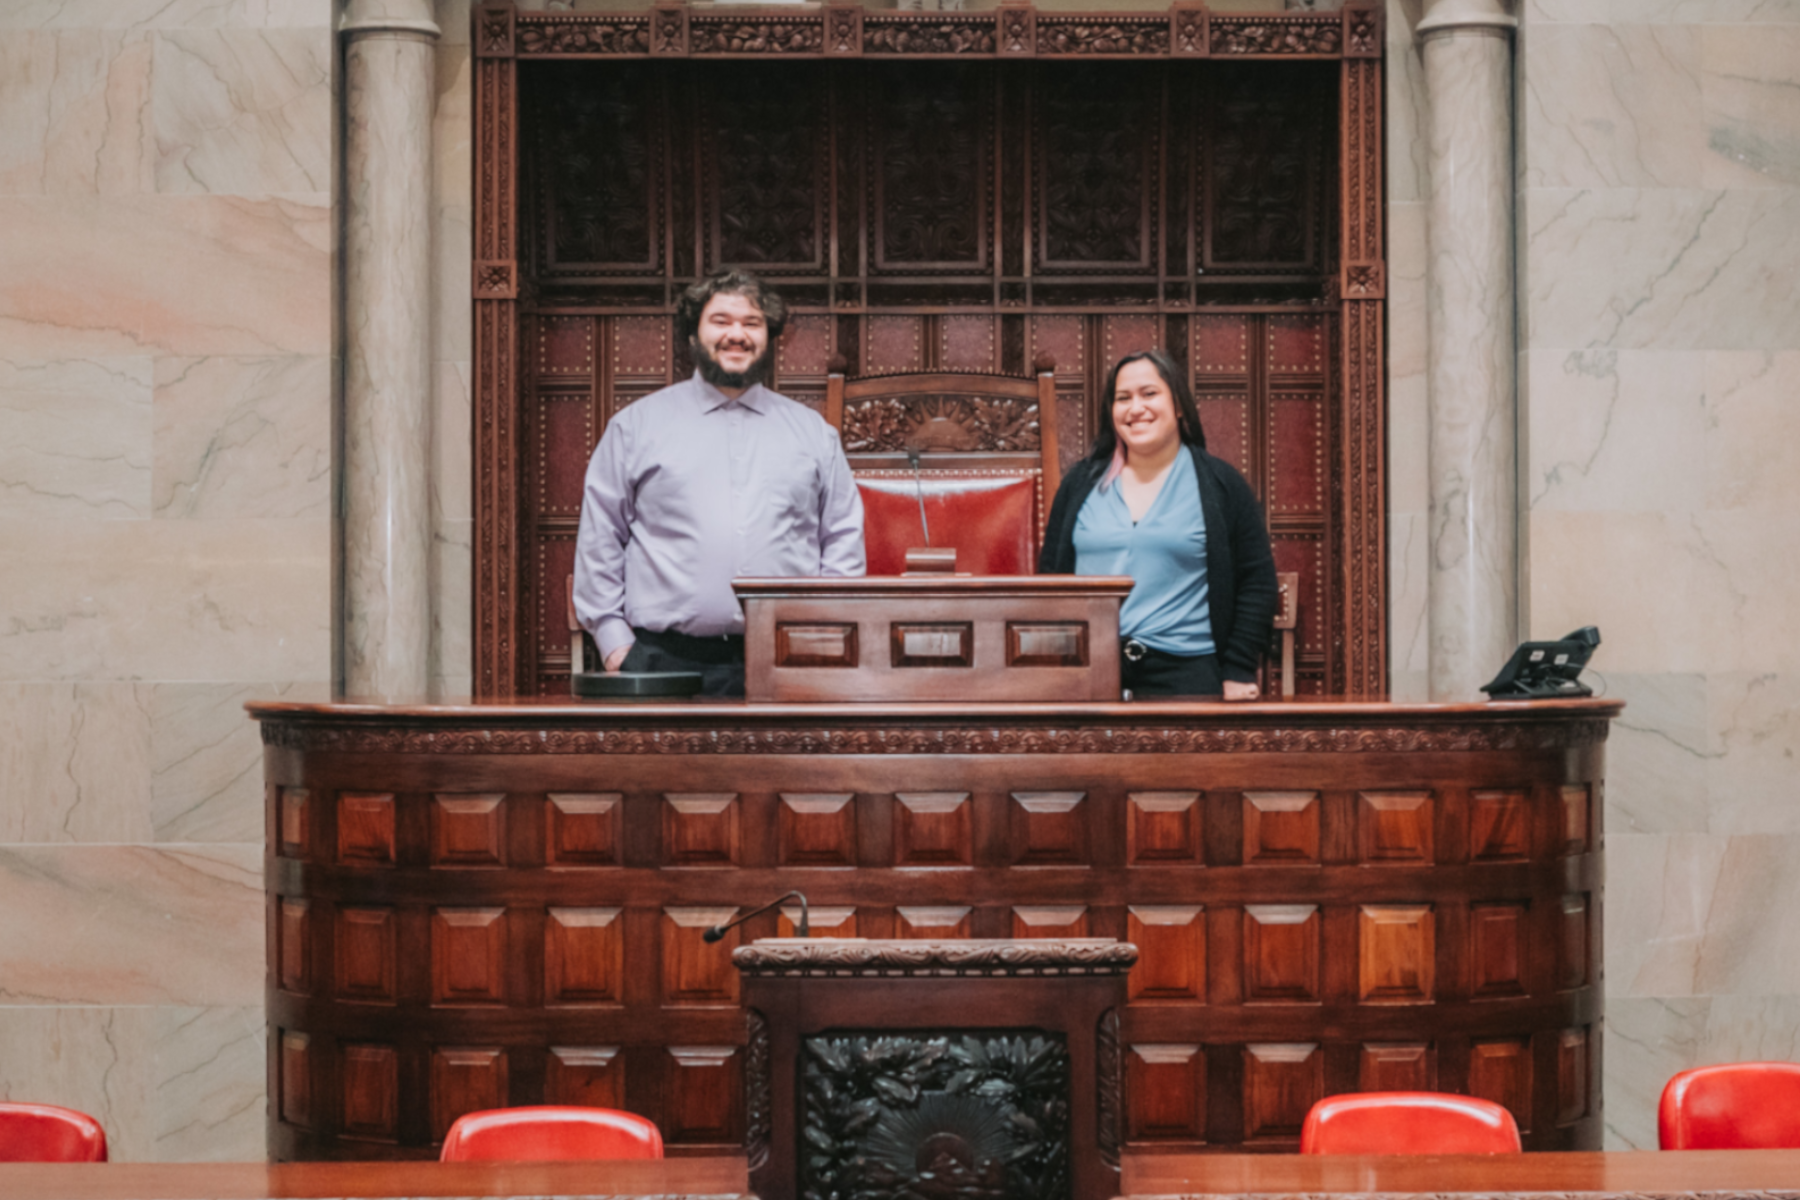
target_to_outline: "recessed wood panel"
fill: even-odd
[[[1476,862],[1525,860],[1531,851],[1529,794],[1521,790],[1480,790],[1471,793],[1469,811],[1469,859]]]
[[[1088,665],[1088,627],[1086,623],[1010,622],[1006,623],[1006,662],[1008,667],[1084,667]]]
[[[900,793],[895,795],[894,816],[894,862],[896,866],[966,866],[972,863],[969,793],[963,792],[945,793]]]
[[[734,793],[665,794],[663,813],[665,860],[670,866],[699,866],[720,867],[737,865],[739,845],[739,800]]]
[[[497,1047],[439,1047],[431,1053],[429,1093],[431,1127],[434,1140],[441,1141],[455,1120],[466,1113],[508,1106],[508,1063],[504,1050]]]
[[[546,1068],[544,1103],[552,1105],[568,1105],[584,1107],[622,1108],[625,1103],[625,1061],[618,1047],[550,1047]]]
[[[856,807],[852,793],[821,794],[781,793],[778,821],[779,862],[785,866],[849,867],[856,863]]]
[[[1359,1058],[1358,1090],[1366,1092],[1397,1091],[1436,1091],[1435,1062],[1430,1046],[1425,1043],[1367,1043],[1362,1046]]]
[[[1012,813],[1014,861],[1017,866],[1077,865],[1087,863],[1090,843],[1087,828],[1087,810],[1082,792],[1014,792]]]
[[[1525,905],[1517,904],[1483,904],[1470,907],[1470,931],[1471,995],[1477,998],[1523,995],[1525,991],[1525,969],[1528,940]]]
[[[1017,938],[1081,938],[1089,936],[1088,911],[1086,905],[1028,905],[1013,907],[1011,936]]]
[[[1430,905],[1363,905],[1359,915],[1359,997],[1364,1003],[1429,1004],[1434,997],[1435,925]]]
[[[1245,792],[1243,799],[1243,860],[1246,865],[1289,865],[1319,862],[1321,806],[1317,792],[1284,791],[1279,792]]]
[[[505,1001],[505,978],[506,928],[504,908],[437,908],[431,917],[431,966],[433,1003],[442,1005],[497,1004]]]
[[[1129,1115],[1127,1137],[1132,1141],[1200,1141],[1205,1135],[1205,1058],[1197,1044],[1133,1044],[1126,1061],[1127,1111]]]
[[[624,941],[621,909],[614,907],[552,907],[547,910],[545,957],[545,1003],[552,1005],[611,1004],[621,1003],[624,959]]]
[[[548,793],[546,810],[547,864],[553,866],[615,866],[620,862],[622,799],[621,793]]]
[[[896,936],[902,938],[928,940],[969,938],[971,908],[966,906],[901,906],[896,908]]]
[[[1244,998],[1246,1002],[1315,1002],[1319,999],[1321,918],[1316,905],[1250,905],[1244,909]]]
[[[973,665],[973,626],[968,622],[934,623],[912,623],[894,622],[890,628],[891,664],[894,668],[934,667],[939,668],[965,668]]]
[[[342,1106],[341,1125],[343,1135],[352,1138],[392,1142],[397,1141],[399,1096],[398,1053],[392,1045],[350,1043],[342,1047],[340,1056],[341,1102]]]
[[[341,999],[392,1004],[396,998],[397,924],[395,910],[386,907],[370,908],[355,907],[339,909],[335,929],[335,982],[337,994]]]
[[[1468,1080],[1469,1094],[1501,1104],[1512,1113],[1522,1134],[1530,1131],[1530,1106],[1532,1075],[1529,1042],[1525,1040],[1476,1041],[1471,1047]]]
[[[1563,1030],[1558,1039],[1558,1125],[1569,1125],[1587,1115],[1589,1108],[1589,1066],[1588,1057],[1589,1037],[1587,1028]]]
[[[279,788],[280,856],[303,859],[308,856],[310,848],[310,792],[307,788]]]
[[[280,1120],[302,1128],[312,1128],[314,1123],[311,1051],[310,1036],[302,1032],[283,1030],[280,1035],[278,1107]]]
[[[703,936],[707,929],[726,923],[738,914],[736,908],[665,907],[661,943],[663,1002],[668,1005],[707,1005],[736,1004],[739,992],[738,972],[730,965],[730,951],[739,944],[740,929],[732,929],[717,943],[707,943]]]
[[[1131,906],[1128,911],[1127,939],[1139,948],[1139,957],[1128,978],[1128,995],[1131,1002],[1160,1001],[1202,1002],[1206,994],[1206,946],[1203,910],[1200,906]]]
[[[1561,853],[1568,855],[1585,853],[1591,845],[1590,823],[1591,801],[1589,788],[1586,784],[1560,787],[1560,795],[1562,810]]]
[[[809,906],[807,913],[810,936],[819,937],[849,938],[858,936],[856,909],[848,906],[816,906]],[[802,909],[797,905],[784,905],[778,910],[777,937],[798,937],[798,924]]]
[[[1135,792],[1128,795],[1127,836],[1129,861],[1133,864],[1196,863],[1200,861],[1203,842],[1203,815],[1198,792]]]
[[[386,793],[343,792],[339,794],[337,803],[338,853],[340,861],[379,865],[393,865],[396,861],[394,796]]]
[[[668,1052],[668,1079],[665,1140],[680,1143],[735,1144],[739,1139],[737,1112],[742,1086],[739,1076],[739,1057],[734,1046],[716,1047],[669,1047]]]
[[[1588,938],[1589,922],[1588,903],[1586,895],[1568,895],[1561,899],[1560,943],[1558,953],[1557,987],[1564,990],[1585,986],[1589,980],[1589,961]]]
[[[277,933],[278,949],[278,983],[283,990],[308,995],[312,989],[310,942],[310,900],[282,898],[279,903],[279,917]]]
[[[1358,831],[1361,861],[1366,864],[1423,865],[1433,862],[1433,832],[1435,811],[1430,791],[1405,792],[1359,792],[1358,797]]]
[[[1245,1047],[1244,1099],[1245,1141],[1254,1142],[1297,1138],[1308,1110],[1324,1095],[1324,1055],[1317,1044],[1253,1044]]]
[[[777,624],[775,632],[774,665],[778,667],[806,667],[855,668],[859,661],[858,628],[854,623],[783,623]]]
[[[503,865],[505,798],[502,794],[456,795],[436,794],[431,807],[432,864],[440,866],[495,867]]]

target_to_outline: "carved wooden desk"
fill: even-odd
[[[753,1159],[752,1186],[762,1196],[962,1195],[1109,1200],[1119,1192],[1119,1015],[1136,949],[1114,939],[887,940],[765,939],[733,951],[733,964],[743,973],[752,1044],[765,1037],[770,1058],[770,1153]]]
[[[814,903],[814,932],[873,937],[1114,937],[1140,947],[1121,1024],[1125,1149],[1292,1150],[1305,1109],[1325,1093],[1376,1087],[1471,1091],[1508,1104],[1532,1149],[1597,1148],[1600,1138],[1600,849],[1604,738],[1617,701],[1566,701],[1527,705],[1416,706],[1373,703],[1014,705],[485,704],[463,705],[252,704],[266,741],[271,1153],[279,1158],[426,1157],[454,1116],[470,1108],[549,1101],[619,1104],[655,1118],[677,1154],[766,1145],[768,1116],[744,1107],[759,1068],[729,956],[739,936],[708,946],[700,935],[718,919],[800,886]],[[790,932],[774,912],[743,927],[744,940]]]

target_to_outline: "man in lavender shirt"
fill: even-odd
[[[707,696],[744,694],[743,614],[729,582],[736,576],[861,576],[865,569],[862,504],[835,430],[812,410],[763,386],[787,312],[780,296],[746,271],[725,271],[697,283],[682,295],[675,317],[676,336],[687,341],[698,370],[693,377],[634,402],[611,420],[587,467],[574,575],[574,602],[579,621],[596,639],[606,671],[698,671]]]

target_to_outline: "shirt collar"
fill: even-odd
[[[710,413],[732,403],[732,398],[726,396],[714,386],[703,379],[697,369],[691,379],[696,391],[703,413]],[[739,405],[752,412],[762,413],[768,394],[761,384],[754,384],[735,399]]]

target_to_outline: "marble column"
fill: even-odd
[[[1429,598],[1429,686],[1433,700],[1480,699],[1479,686],[1493,676],[1516,644],[1518,629],[1515,344],[1515,292],[1513,266],[1512,37],[1516,24],[1507,0],[1428,0],[1418,28],[1429,104],[1429,248],[1427,282],[1430,529]]]
[[[349,0],[344,10],[343,351],[345,363],[344,395],[343,662],[345,691],[351,695],[423,696],[427,689],[430,627],[429,562],[430,541],[431,219],[435,25],[432,0]]]

